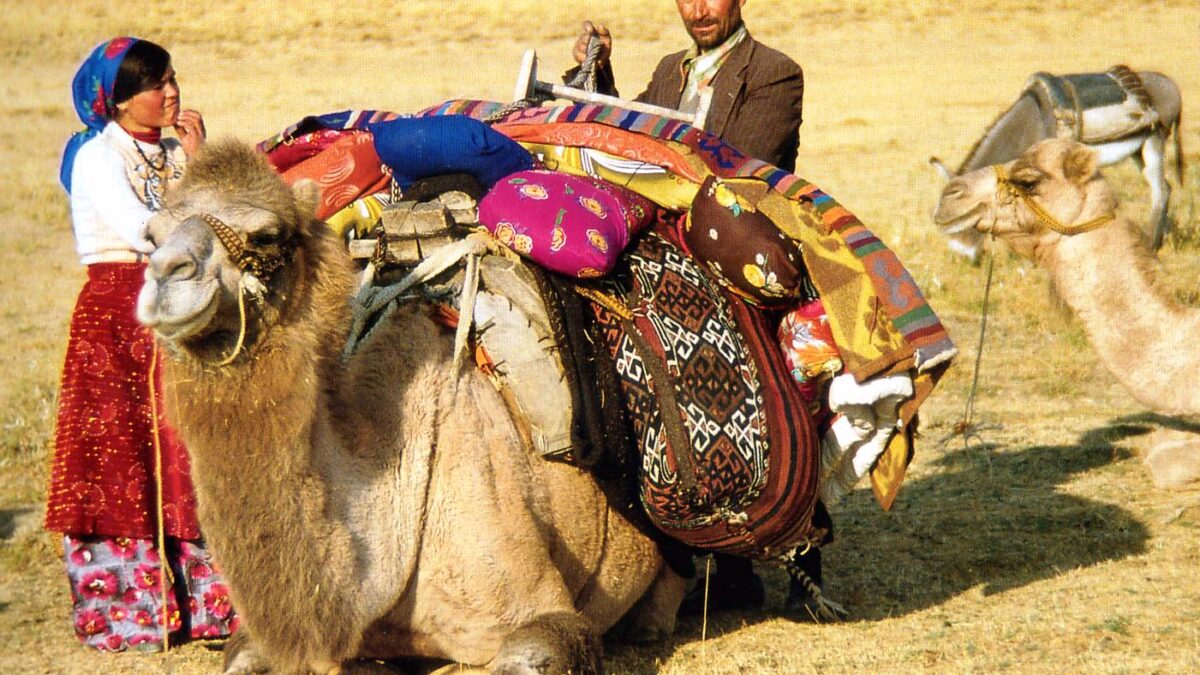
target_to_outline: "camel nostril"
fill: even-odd
[[[180,258],[166,262],[160,268],[158,277],[163,280],[169,280],[180,281],[190,279],[196,276],[199,268],[195,261],[189,258]]]

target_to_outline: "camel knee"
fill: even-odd
[[[598,632],[579,614],[568,612],[557,612],[539,616],[517,628],[505,640],[496,656],[489,665],[490,672],[500,675],[556,675],[570,673],[577,675],[597,674],[602,672],[602,644]]]

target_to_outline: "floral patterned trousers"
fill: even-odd
[[[67,574],[72,588],[74,632],[85,645],[104,651],[123,651],[127,649],[154,651],[161,649],[164,623],[161,555],[151,539],[96,536],[74,536],[64,535]],[[187,638],[204,639],[226,637],[236,630],[239,620],[232,608],[228,591],[202,542],[168,538],[166,542],[169,571],[165,621],[173,644]]]

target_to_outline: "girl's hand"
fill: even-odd
[[[206,130],[202,115],[196,110],[187,109],[181,112],[174,128],[177,135],[187,156],[191,157],[199,150],[206,138]]]

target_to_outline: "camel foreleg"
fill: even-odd
[[[669,565],[664,563],[655,579],[645,594],[614,629],[614,633],[627,641],[640,644],[662,641],[670,637],[675,631],[678,612],[686,591],[688,580],[676,573]]]
[[[259,649],[254,643],[247,630],[243,628],[233,633],[225,643],[223,651],[223,675],[251,675],[271,672],[270,665]]]

